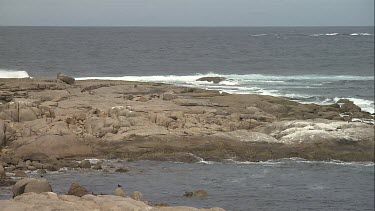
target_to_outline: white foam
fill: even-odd
[[[253,34],[255,35],[250,35],[253,37],[267,36],[267,34]]]
[[[328,33],[324,35],[328,36],[334,36],[340,34],[338,33]]]
[[[264,166],[280,165],[289,164],[295,162],[295,163],[316,164],[340,165],[349,166],[367,166],[371,167],[374,166],[374,162],[346,162],[338,160],[318,161],[311,160],[307,160],[302,158],[294,157],[290,158],[287,158],[275,160],[262,161],[258,162],[250,161],[236,161],[232,159],[228,159],[227,161],[232,162],[235,164],[246,165],[266,165]]]
[[[353,33],[349,35],[353,36],[370,36],[373,34],[367,33]]]
[[[285,84],[290,82],[303,84],[307,81],[311,84],[315,84],[319,81],[319,84],[337,81],[368,81],[375,80],[373,76],[338,75],[288,75],[290,76],[276,75],[250,74],[239,75],[237,74],[226,74],[228,75],[212,73],[205,74],[200,74],[180,76],[175,75],[157,76],[133,76],[111,77],[89,77],[77,78],[77,80],[86,80],[90,79],[107,80],[117,80],[166,83],[190,87],[194,87],[213,90],[234,94],[252,94],[269,95],[281,97],[286,97],[294,99],[298,99],[297,102],[304,103],[312,103],[311,100],[312,96],[297,94],[285,93],[281,93],[277,90],[268,88],[262,88],[253,85],[281,83]],[[371,101],[362,99],[350,98],[354,103],[362,108],[362,110],[372,113],[374,113],[374,105]],[[205,81],[195,81],[202,77],[224,77],[228,79],[217,84]],[[313,103],[322,104],[333,104],[335,100],[326,98],[319,101],[314,101]]]
[[[28,73],[26,71],[14,70],[6,70],[0,69],[0,78],[26,78],[30,77]]]
[[[169,83],[174,82],[172,83],[179,82],[185,82],[183,83],[190,82],[194,82],[198,79],[202,77],[221,77],[221,75],[213,73],[209,73],[207,74],[203,74],[187,75],[183,76],[173,75],[168,75],[162,76],[164,75],[148,76],[132,76],[112,77],[86,77],[76,78],[76,80],[119,80],[130,81],[151,82],[160,82]]]
[[[153,82],[162,82],[166,83],[171,82],[194,82],[198,79],[202,77],[223,77],[237,81],[241,80],[244,81],[257,81],[270,83],[273,82],[284,82],[288,80],[306,80],[329,81],[352,80],[374,80],[374,76],[364,76],[342,75],[296,75],[290,76],[274,75],[252,74],[236,75],[238,74],[230,74],[226,75],[213,73],[209,73],[207,74],[200,74],[180,76],[174,75],[170,75],[162,76],[158,75],[154,76],[133,76],[111,77],[87,77],[75,78],[78,80],[119,80],[130,81]]]
[[[362,99],[354,98],[344,98],[354,102],[354,104],[358,106],[364,111],[371,113],[375,113],[374,101]],[[342,98],[334,98],[335,103],[336,102]]]

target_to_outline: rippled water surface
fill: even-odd
[[[119,183],[120,183],[128,194],[136,190],[141,191],[146,199],[153,203],[160,202],[166,202],[172,205],[184,205],[200,207],[220,207],[233,211],[246,210],[374,210],[374,165],[370,163],[313,162],[290,160],[283,160],[259,163],[223,164],[216,163],[210,164],[201,163],[195,164],[146,161],[128,163],[124,162],[109,162],[106,166],[127,166],[132,169],[129,173],[117,173],[110,168],[110,172],[94,171],[64,171],[57,173],[50,173],[45,176],[51,183],[55,192],[66,193],[71,183],[75,181],[86,187],[90,191],[97,193],[112,194]],[[198,189],[204,189],[209,193],[209,197],[202,199],[182,197],[184,191],[193,191]],[[4,193],[0,197],[5,198],[9,197],[10,188],[0,190]]]

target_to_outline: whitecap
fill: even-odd
[[[334,36],[340,34],[338,33],[328,33],[324,35],[328,36]]]
[[[349,35],[353,36],[370,36],[373,34],[367,33],[353,33]]]
[[[255,35],[250,35],[253,37],[267,36],[267,34],[253,34]]]
[[[8,70],[0,69],[0,78],[28,78],[30,77],[28,73],[26,72],[28,71],[14,70]]]
[[[362,111],[365,111],[371,113],[375,113],[375,110],[374,101],[362,99],[349,97],[350,98],[344,98],[354,102],[354,104],[360,107]],[[335,97],[334,100],[336,102],[342,98]]]

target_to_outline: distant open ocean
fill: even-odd
[[[333,103],[341,98],[349,98],[366,111],[374,113],[374,27],[281,27],[277,28],[265,27],[215,28],[172,28],[112,27],[0,27],[0,78],[9,77],[55,77],[57,72],[62,72],[80,79],[94,78],[99,79],[151,81],[219,90],[230,93],[251,93],[287,97],[300,102],[327,104]],[[219,76],[228,78],[228,80],[218,84],[194,81],[203,76]]]

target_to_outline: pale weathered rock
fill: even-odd
[[[127,195],[125,191],[120,187],[119,187],[115,189],[115,194],[116,196],[127,197]]]
[[[91,147],[79,140],[73,135],[56,135],[44,134],[46,135],[41,135],[37,137],[33,136],[31,137],[21,138],[16,140],[11,143],[11,147],[15,147],[15,154],[26,156],[38,154],[39,155],[54,156],[61,157],[84,156],[92,155],[92,151]]]
[[[275,123],[295,120],[320,122],[319,118],[342,120],[340,106],[348,109],[353,117],[367,119],[365,123],[371,123],[371,117],[368,113],[359,111],[356,107],[343,105],[352,105],[351,101],[344,101],[339,104],[323,106],[311,104],[302,104],[271,96],[249,95],[235,95],[194,88],[178,87],[170,85],[153,83],[138,83],[123,81],[76,81],[74,86],[69,86],[57,80],[32,78],[27,80],[0,79],[4,85],[1,92],[6,93],[5,98],[13,101],[0,105],[0,119],[6,119],[4,129],[5,144],[19,157],[33,157],[38,156],[63,158],[68,157],[84,157],[107,156],[112,158],[127,156],[133,159],[184,160],[194,162],[193,156],[185,156],[195,152],[200,158],[217,160],[228,159],[229,154],[235,154],[238,160],[265,160],[293,156],[298,156],[310,159],[334,159],[364,161],[373,159],[373,149],[374,141],[372,128],[356,127],[331,129],[332,124],[324,130],[310,123],[305,129],[281,123],[287,128],[278,128]],[[30,113],[19,123],[18,107]],[[321,144],[319,148],[311,146],[319,139]],[[16,168],[27,169],[27,166],[20,165]],[[126,100],[127,96],[133,96],[132,100]],[[144,98],[149,102],[136,101]],[[54,164],[57,168],[63,164]]]
[[[68,191],[67,195],[72,195],[76,196],[81,197],[87,194],[91,194],[87,191],[87,189],[77,183],[73,182],[75,183],[72,183],[69,190]]]
[[[280,142],[292,144],[293,143],[300,143],[325,142],[342,142],[343,140],[354,143],[363,141],[364,142],[370,142],[374,140],[374,127],[369,125],[358,123],[351,123],[340,121],[330,121],[326,120],[314,121],[304,121],[296,120],[294,121],[286,121],[278,122],[271,124],[264,129],[264,132],[269,134],[279,140]]]
[[[141,192],[137,191],[135,191],[131,194],[131,198],[135,200],[145,202],[144,198]]]
[[[52,192],[52,188],[46,179],[45,179],[26,178],[19,181],[14,185],[13,190],[13,195],[14,197],[20,195],[24,193],[32,192],[37,193],[48,192]]]
[[[52,188],[51,186],[46,179],[36,179],[38,180],[34,180],[27,183],[24,190],[24,193],[32,192],[34,193],[51,192],[52,192]]]

